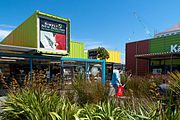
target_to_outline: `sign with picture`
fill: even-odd
[[[67,28],[68,24],[65,22],[59,21],[61,20],[57,21],[57,20],[55,21],[51,19],[48,19],[39,17],[39,31],[40,29],[39,35],[40,33],[39,38],[39,48],[42,49],[52,51],[67,51],[68,38],[67,35]]]

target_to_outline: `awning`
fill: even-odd
[[[153,59],[160,58],[166,58],[166,59],[174,57],[172,58],[180,58],[180,52],[174,52],[176,53],[172,52],[165,52],[163,53],[158,53],[144,54],[135,55],[136,58],[143,59],[151,59],[155,58]]]
[[[4,51],[8,51],[21,52],[35,52],[36,50],[36,48],[24,47],[17,46],[5,45],[0,44],[0,50]]]

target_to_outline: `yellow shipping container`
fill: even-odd
[[[115,51],[107,50],[109,54],[109,59],[106,60],[106,62],[109,62],[120,63],[120,52],[119,51]]]

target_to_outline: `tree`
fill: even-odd
[[[97,58],[99,58],[101,60],[105,60],[109,58],[109,54],[107,50],[103,47],[99,47],[97,50]]]

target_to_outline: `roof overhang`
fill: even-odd
[[[24,47],[17,46],[5,45],[0,44],[0,50],[4,51],[8,51],[21,52],[26,52],[24,53],[31,52],[35,52],[37,49],[36,48]]]
[[[180,52],[166,52],[162,53],[158,53],[144,54],[135,55],[136,58],[143,59],[153,59],[164,58],[168,59],[169,58],[180,58]]]

